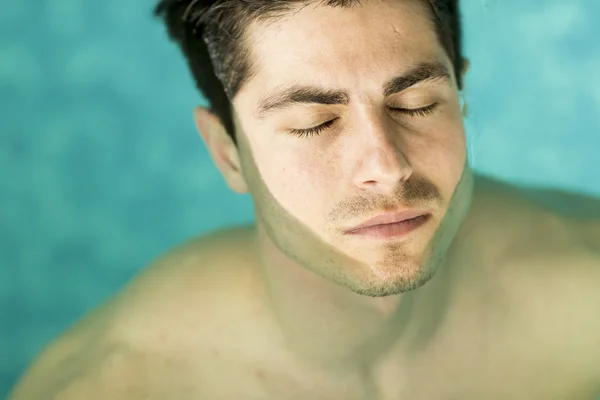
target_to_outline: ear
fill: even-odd
[[[229,187],[235,192],[243,194],[248,192],[248,187],[243,175],[238,149],[219,118],[215,114],[205,107],[196,107],[194,110],[194,118],[196,126],[202,138],[205,143],[213,161],[221,173]]]
[[[464,57],[462,57],[461,60],[462,69],[461,70],[461,74],[462,78],[464,78],[470,67],[470,61],[468,58]]]
[[[470,61],[468,58],[462,57],[461,61],[462,67],[461,71],[461,75],[463,86],[463,94],[465,91],[465,79],[468,71],[470,67]],[[463,97],[464,105],[462,111],[464,117],[468,117],[468,104],[465,97],[464,99]]]

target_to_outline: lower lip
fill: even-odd
[[[387,239],[390,238],[402,238],[407,236],[415,230],[425,224],[429,219],[429,215],[423,215],[412,219],[399,222],[368,227],[346,232],[346,235],[375,237]]]

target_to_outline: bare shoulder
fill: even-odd
[[[242,322],[251,316],[253,309],[257,312],[262,309],[264,301],[260,276],[255,267],[255,250],[251,242],[251,230],[248,226],[221,230],[193,240],[168,253],[140,274],[122,293],[118,312],[114,318],[114,334],[148,347],[165,349],[173,346],[182,347],[188,350],[200,343],[212,343],[223,335],[213,335],[232,321]]]
[[[512,220],[514,224],[506,228],[509,239],[503,247],[507,255],[502,263],[498,263],[493,278],[497,299],[495,303],[502,311],[502,331],[518,332],[519,341],[536,344],[527,350],[541,362],[540,370],[548,370],[550,364],[555,375],[546,377],[548,381],[575,383],[588,393],[600,394],[600,320],[597,315],[600,308],[600,204],[599,198],[563,190],[510,187],[506,189],[503,203],[509,207],[500,207],[502,220]]]
[[[515,288],[522,287],[524,293],[533,294],[539,293],[547,297],[546,302],[540,306],[550,310],[549,303],[555,300],[573,309],[593,311],[590,306],[599,307],[600,303],[574,304],[568,301],[581,301],[586,298],[586,290],[600,302],[600,293],[597,289],[600,282],[600,199],[595,197],[563,190],[520,187],[505,185],[498,191],[493,192],[496,228],[500,227],[506,239],[501,247],[506,255],[502,262],[497,264],[498,276],[510,279],[509,284]],[[556,310],[564,308],[558,304]],[[585,300],[593,300],[589,297]]]
[[[560,252],[571,254],[578,251],[587,252],[592,256],[600,252],[600,197],[564,189],[537,187],[531,187],[524,185],[514,185],[487,177],[479,176],[477,182],[478,188],[472,209],[478,222],[478,232],[484,232],[482,241],[490,238],[499,239],[503,237],[507,251],[516,260],[529,257]]]
[[[161,257],[145,269],[121,291],[84,317],[46,347],[31,365],[15,388],[10,399],[104,399],[108,395],[130,399],[177,398],[196,398],[200,392],[198,374],[202,369],[202,361],[219,342],[226,340],[225,333],[232,331],[232,321],[247,319],[261,312],[260,300],[252,303],[259,286],[254,270],[250,267],[252,256],[248,240],[249,228],[241,227],[218,231],[195,239],[181,245]]]

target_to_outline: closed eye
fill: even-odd
[[[437,107],[438,107],[438,103],[434,103],[430,105],[425,107],[414,109],[396,108],[392,108],[393,111],[408,115],[409,117],[426,116],[432,114]]]
[[[337,118],[334,119],[326,122],[322,124],[312,128],[304,129],[293,129],[289,132],[300,137],[309,136],[313,136],[318,135],[323,131],[332,126],[335,121]]]
[[[336,118],[319,125],[311,128],[305,129],[294,129],[290,130],[290,133],[299,137],[313,136],[318,135],[333,125],[337,118]],[[423,117],[432,114],[438,106],[438,103],[434,103],[428,106],[416,109],[395,108],[391,108],[392,111],[404,114],[409,116],[413,118],[421,116]]]

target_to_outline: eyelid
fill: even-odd
[[[328,121],[310,128],[302,129],[294,129],[288,130],[291,134],[299,136],[299,137],[317,135],[326,129],[333,125],[338,118],[333,119]]]
[[[416,115],[421,115],[423,116],[428,115],[435,111],[438,108],[439,104],[438,102],[435,102],[425,106],[412,108],[400,107],[390,107],[392,111],[403,113],[413,117]]]
[[[431,114],[438,108],[439,104],[437,101],[427,106],[415,108],[398,108],[390,107],[393,111],[407,115],[411,118],[425,117]],[[333,125],[338,118],[333,119],[319,125],[310,128],[302,129],[293,129],[289,130],[290,133],[299,137],[308,136],[312,136],[319,135],[323,131],[327,129]]]

